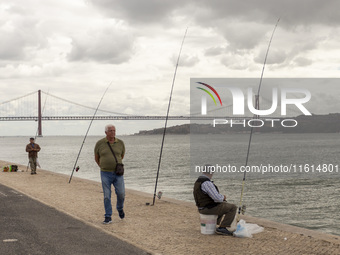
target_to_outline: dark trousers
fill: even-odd
[[[36,169],[37,165],[36,162],[36,158],[32,157],[29,157],[29,162],[31,170],[32,173],[36,173]]]
[[[218,215],[217,221],[217,225],[219,225],[219,227],[225,227],[223,228],[230,227],[230,226],[234,219],[237,211],[237,206],[233,204],[225,202],[223,202],[210,209],[206,208],[199,210],[200,215],[201,214],[210,215]]]

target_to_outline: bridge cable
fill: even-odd
[[[13,101],[18,100],[20,99],[31,95],[37,93],[37,91],[32,92],[30,93],[16,98],[5,101],[1,103],[0,104],[0,105],[8,103]]]
[[[111,111],[98,109],[84,105],[68,100],[57,96],[53,95],[50,94],[50,96],[63,101],[75,105],[85,108],[97,111],[99,111],[103,112],[116,114],[121,115],[127,115],[129,114],[114,112]],[[46,92],[41,91],[44,93]]]

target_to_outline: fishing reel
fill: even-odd
[[[244,215],[246,211],[246,205],[242,205],[241,210],[241,214]]]
[[[162,190],[161,192],[160,190],[157,195],[157,198],[160,199],[161,199],[161,198],[163,194]],[[148,201],[146,204],[146,206],[149,206],[150,204]],[[154,194],[154,197],[156,197],[156,194]],[[150,205],[153,206],[154,204],[154,203]]]
[[[239,207],[239,211],[238,214],[240,214],[244,215],[246,210],[246,205],[241,205],[243,206]]]
[[[163,192],[161,191],[159,191],[157,195],[158,199],[161,199]]]

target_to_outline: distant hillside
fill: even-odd
[[[167,127],[166,132],[168,134],[189,134],[190,132],[190,124],[184,124],[182,125],[178,125],[170,127]],[[164,128],[157,128],[159,129],[147,130],[143,130],[138,133],[134,134],[137,135],[156,135],[163,134],[164,130]]]
[[[340,113],[333,113],[335,114],[306,116],[302,115],[294,118],[298,123],[297,127],[291,128],[282,127],[279,123],[276,122],[274,127],[271,127],[271,122],[265,122],[265,125],[259,128],[255,128],[255,132],[268,133],[340,133]],[[215,134],[222,133],[237,133],[250,132],[250,127],[238,124],[231,127],[229,125],[221,124],[214,127],[210,124],[190,124],[185,124],[167,127],[166,134],[175,134],[179,135],[190,134],[190,129],[192,133],[200,134],[215,133]],[[143,130],[134,135],[158,135],[163,134],[165,128],[157,128],[159,129],[147,130]]]

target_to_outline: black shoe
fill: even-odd
[[[111,217],[105,217],[105,220],[101,223],[105,224],[109,224],[112,223]]]
[[[33,173],[35,172],[31,172],[31,175],[35,174]]]
[[[117,211],[119,212],[119,217],[122,219],[124,219],[125,215],[124,211],[122,210]]]
[[[221,235],[225,235],[232,236],[233,234],[233,233],[229,231],[225,228],[221,227],[217,227],[219,228],[216,228],[215,233]]]

